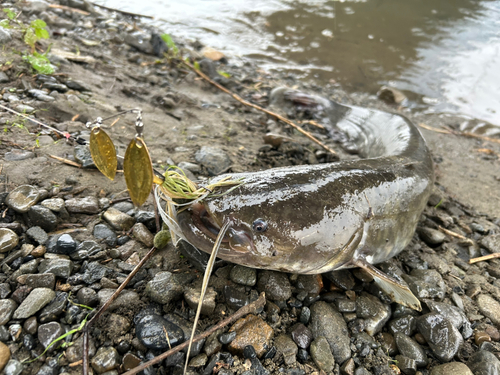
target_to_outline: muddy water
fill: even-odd
[[[228,54],[233,62],[246,57],[258,58],[264,68],[287,70],[302,78],[314,78],[321,82],[332,80],[353,91],[375,93],[383,83],[404,90],[410,99],[409,105],[429,111],[458,113],[500,126],[500,1],[446,0],[299,1],[235,0],[191,0],[160,2],[153,0],[100,0],[104,5],[154,16],[159,27],[167,32],[199,40]]]

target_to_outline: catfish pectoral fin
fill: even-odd
[[[353,259],[352,263],[366,271],[373,277],[376,284],[390,297],[392,301],[421,312],[421,306],[419,301],[409,289],[409,288],[398,281],[379,270],[361,258],[356,260]]]

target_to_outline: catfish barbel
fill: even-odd
[[[222,196],[208,198],[179,213],[177,219],[184,239],[201,250],[210,253],[220,228],[229,221],[229,227],[218,253],[218,258],[249,267],[302,274],[316,274],[348,268],[359,267],[371,274],[378,285],[396,302],[420,310],[420,303],[406,286],[372,266],[385,261],[401,252],[412,239],[418,222],[433,188],[434,172],[431,155],[419,130],[406,118],[400,115],[354,106],[340,104],[320,97],[310,96],[282,88],[272,91],[271,102],[302,106],[321,112],[331,132],[339,132],[345,136],[351,148],[355,147],[363,159],[321,164],[276,168],[258,172],[230,174],[233,179],[243,179],[243,184]],[[216,176],[211,182],[216,182],[228,175]]]

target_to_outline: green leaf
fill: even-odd
[[[40,19],[37,19],[31,22],[31,27],[37,29],[41,29],[46,27],[47,26],[45,22],[44,21]]]
[[[47,39],[49,38],[49,34],[47,30],[45,29],[35,29],[35,33],[38,39]]]
[[[16,16],[15,11],[14,13],[11,9],[5,8],[3,8],[3,12],[6,13],[7,17],[11,20],[14,20]]]
[[[179,50],[175,43],[172,39],[170,35],[166,34],[162,34],[161,37],[166,44],[170,51],[171,50],[175,56],[176,55],[179,53]]]
[[[7,29],[10,29],[11,27],[10,23],[8,19],[4,19],[0,21],[0,27]]]
[[[200,70],[200,66],[198,61],[194,61],[193,65],[195,69],[196,70]]]
[[[217,71],[218,74],[227,78],[229,78],[232,76],[228,73],[220,70]]]
[[[34,54],[24,55],[23,57],[32,67],[34,69],[38,72],[42,74],[47,74],[49,75],[54,73],[54,69],[49,60],[46,56],[34,52]]]
[[[34,49],[35,45],[35,44],[38,39],[33,29],[32,28],[28,28],[25,33],[24,38],[24,42]]]

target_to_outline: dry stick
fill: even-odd
[[[64,158],[49,154],[50,157],[57,160],[69,165],[80,168],[83,166],[76,162],[74,162],[72,161]]]
[[[479,135],[468,132],[460,132],[452,130],[447,130],[435,128],[427,125],[423,123],[420,123],[419,126],[425,129],[439,133],[444,134],[451,134],[455,135],[462,136],[479,139],[481,140],[500,144],[500,139],[497,139],[489,137]]]
[[[74,8],[67,6],[55,4],[50,4],[49,7],[52,8],[61,9],[63,10],[81,14],[84,15],[90,15],[90,13],[89,12]]]
[[[460,239],[466,242],[470,243],[474,242],[472,240],[460,234],[449,230],[442,227],[443,226],[438,226],[439,230],[440,230],[444,233],[456,238]]]
[[[117,298],[120,293],[126,286],[129,282],[141,268],[150,258],[156,249],[157,248],[153,247],[136,266],[110,298],[87,323],[84,328],[83,331],[83,374],[88,375],[88,367],[89,361],[88,354],[89,350],[88,341],[89,329],[95,321],[97,321],[101,315],[105,312],[111,303]]]
[[[288,119],[276,113],[249,102],[240,97],[211,79],[201,71],[197,69],[186,61],[181,62],[194,71],[201,77],[224,92],[231,96],[236,100],[245,105],[263,112],[276,118],[281,121],[286,123],[329,152],[334,155],[337,155],[336,152],[324,144],[308,132],[304,130],[300,127]]]
[[[117,12],[127,16],[136,17],[140,17],[149,19],[153,19],[155,18],[151,16],[134,13],[112,8],[102,5],[95,3],[90,3],[93,5],[109,11]]]
[[[256,313],[260,308],[264,307],[266,301],[264,292],[262,292],[257,300],[239,309],[237,312],[218,323],[205,332],[194,337],[192,341],[193,343],[201,340],[207,337],[216,331],[228,325],[246,315],[252,313]],[[130,370],[121,375],[133,375],[147,368],[162,361],[169,356],[182,350],[189,345],[189,340],[183,343],[145,363]]]
[[[495,253],[491,254],[475,258],[473,258],[469,260],[469,264],[472,264],[477,262],[489,260],[493,259],[500,258],[500,253]]]

